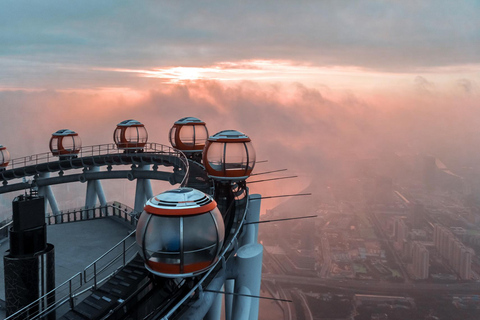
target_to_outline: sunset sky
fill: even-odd
[[[476,145],[458,145],[449,141],[480,133],[480,1],[236,1],[31,1],[5,0],[0,5],[0,144],[6,145],[14,157],[47,151],[49,135],[62,127],[78,131],[86,145],[110,142],[115,124],[131,117],[146,124],[151,141],[168,144],[168,130],[174,121],[185,116],[195,116],[207,122],[211,134],[224,129],[237,129],[252,136],[260,159],[269,159],[269,164],[257,170],[288,167],[292,173],[311,178],[310,171],[328,170],[337,159],[354,154],[360,157],[387,149],[435,152],[480,148]],[[298,192],[309,180],[305,178],[288,190],[275,191]]]

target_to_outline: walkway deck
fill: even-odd
[[[48,226],[47,233],[48,243],[55,245],[55,253],[56,283],[59,284],[67,280],[77,273],[82,271],[86,266],[99,257],[128,235],[131,229],[116,220],[116,218],[107,218]],[[8,239],[1,243],[0,248],[1,255],[0,268],[0,299],[5,300],[4,283],[3,257],[9,248]],[[0,320],[5,317],[5,311],[0,308]],[[132,237],[131,242],[135,241]]]

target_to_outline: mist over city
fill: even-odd
[[[261,221],[315,215],[306,219],[259,224],[259,241],[264,247],[261,295],[294,302],[260,300],[259,319],[479,319],[480,243],[480,4],[476,1],[375,2],[299,1],[253,2],[148,2],[106,1],[101,4],[91,1],[70,3],[5,1],[0,12],[0,145],[6,146],[13,159],[49,151],[49,139],[54,131],[68,128],[78,133],[84,146],[112,143],[116,125],[127,118],[140,121],[148,131],[148,141],[169,145],[169,130],[179,118],[190,116],[204,120],[210,135],[226,129],[239,130],[251,138],[258,162],[246,184],[251,194],[270,196],[308,193],[312,195],[262,199]],[[60,210],[84,206],[86,184],[72,183],[67,187],[52,185]],[[135,182],[103,182],[107,198],[133,207],[135,200]],[[0,218],[8,220],[15,193],[0,194]],[[165,182],[152,182],[154,195],[173,186]],[[296,178],[250,183],[258,180],[290,177]]]

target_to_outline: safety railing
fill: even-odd
[[[61,284],[54,289],[39,298],[28,305],[9,316],[5,320],[39,319],[47,315],[65,303],[70,303],[70,307],[74,307],[74,301],[76,296],[79,295],[79,291],[82,287],[84,283],[83,278],[83,273],[79,272],[72,277]]]
[[[185,176],[181,184],[183,185],[188,178],[189,164],[188,160],[182,152],[169,146],[164,145],[151,142],[153,143],[147,143],[142,150],[135,150],[135,152],[127,152],[130,150],[119,149],[116,144],[104,144],[82,147],[78,154],[72,155],[71,160],[78,158],[84,158],[100,156],[115,155],[132,156],[130,157],[146,155],[146,154],[170,156],[172,157],[171,161],[175,162],[175,158],[180,162],[176,164],[185,168]],[[53,156],[51,152],[47,152],[9,160],[9,164],[4,170],[10,170],[47,163],[60,160],[58,156]]]
[[[113,247],[101,256],[86,267],[83,272],[85,282],[93,281],[93,288],[96,289],[98,285],[110,278],[113,273],[120,267],[124,267],[129,260],[137,253],[135,240],[131,244],[126,243],[135,235],[136,230],[132,232]],[[102,274],[107,274],[107,275],[102,278]],[[120,261],[120,264],[114,264]]]
[[[100,206],[92,208],[87,208],[83,207],[65,210],[60,211],[58,214],[52,215],[48,215],[46,218],[47,225],[51,225],[55,224],[73,222],[97,219],[109,217],[117,217],[120,219],[133,226],[136,226],[136,220],[133,214],[134,210],[130,207],[116,201],[109,202],[104,206]]]
[[[8,230],[11,225],[12,225],[13,221],[11,220],[7,220],[3,222],[2,221],[2,226],[0,228],[0,240],[8,237]]]
[[[104,254],[87,266],[83,271],[78,273],[54,289],[28,305],[6,318],[5,320],[30,319],[30,320],[39,319],[45,316],[68,302],[71,309],[75,309],[75,298],[90,290],[95,289],[102,283],[114,276],[120,268],[124,267],[137,253],[135,241],[131,240],[136,231],[133,231],[113,247]]]

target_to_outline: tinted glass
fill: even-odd
[[[216,245],[217,241],[217,229],[212,217],[208,212],[206,214],[184,217],[184,252],[192,251],[208,247],[212,245]]]
[[[162,217],[153,215],[145,231],[145,249],[154,252],[180,252],[180,219],[177,217]]]
[[[73,137],[74,141],[74,149],[77,150],[81,149],[82,145],[82,142],[79,136],[75,136]]]
[[[255,150],[252,143],[251,142],[247,142],[245,143],[248,153],[248,169],[252,170],[255,164],[256,159],[256,155]]]
[[[145,127],[135,127],[137,128],[138,142],[141,143],[146,143],[148,138],[148,136],[147,131]]]
[[[115,132],[114,133],[114,140],[117,144],[122,142],[121,134],[122,132],[122,128],[116,128]]]
[[[205,145],[206,141],[208,138],[208,133],[207,128],[203,125],[195,125],[195,137],[196,141],[195,144],[198,145]]]
[[[179,137],[181,142],[186,145],[189,146],[193,146],[195,143],[195,137],[194,126],[189,125],[185,125],[180,128]]]
[[[214,170],[219,171],[223,171],[223,159],[224,143],[216,142],[212,142],[208,148],[207,153],[207,159],[209,163],[209,164]]]
[[[50,143],[50,148],[52,152],[56,152],[58,151],[58,147],[59,137],[52,137]]]
[[[175,138],[175,134],[176,134],[177,129],[175,126],[171,128],[170,131],[169,137],[171,145],[176,148]]]
[[[246,151],[244,143],[227,143],[226,153],[225,158],[225,166],[226,170],[242,169],[246,168],[247,157],[246,156]]]
[[[72,136],[66,136],[62,137],[62,146],[65,151],[73,151],[74,149],[74,137]]]
[[[200,270],[208,266],[210,262],[214,261],[216,257],[216,246],[210,246],[212,247],[208,248],[194,252],[186,253],[184,255],[184,265],[186,266],[194,264],[205,264],[203,265],[197,266],[197,269]]]
[[[148,219],[149,215],[145,212],[146,211],[142,212],[137,223],[136,230],[136,241],[139,246],[142,246],[142,239],[144,232],[145,225]]]
[[[223,244],[225,233],[224,221],[220,211],[218,208],[215,208],[215,209],[211,211],[212,215],[216,222],[218,232],[219,240],[219,246],[220,248]]]
[[[127,142],[137,143],[138,141],[138,134],[137,127],[126,127],[124,133],[124,137]]]

